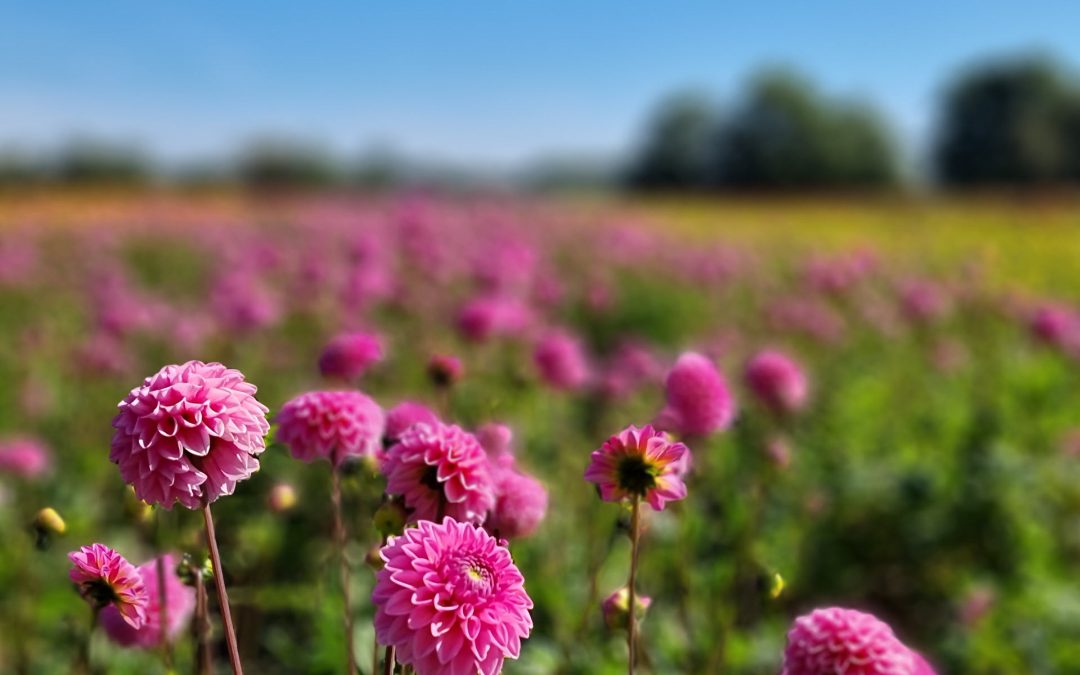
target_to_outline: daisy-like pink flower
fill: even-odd
[[[933,675],[933,671],[922,657],[905,646],[895,635],[889,626],[870,614],[843,608],[833,607],[817,610],[796,619],[787,637],[782,675],[833,675],[838,672],[847,675]]]
[[[302,394],[288,401],[278,413],[275,420],[278,425],[275,437],[288,447],[293,457],[304,462],[326,459],[336,468],[349,457],[363,458],[376,464],[381,461],[385,416],[380,406],[367,396],[357,391],[317,391]]]
[[[221,364],[190,361],[184,364],[166,366],[130,392],[118,406],[120,411],[113,420],[114,433],[109,460],[119,466],[122,478],[134,487],[136,494],[141,500],[168,509],[177,502],[189,509],[196,509],[234,491],[237,483],[248,478],[259,468],[258,457],[265,449],[265,437],[268,432],[267,408],[255,398],[256,387],[245,380],[243,374]]]
[[[334,377],[346,380],[353,380],[364,374],[370,367],[384,358],[384,349],[380,337],[372,333],[355,332],[338,335],[330,340],[320,356],[318,364],[321,374],[325,377]]]
[[[619,501],[635,497],[644,498],[655,511],[664,510],[667,501],[677,501],[686,497],[687,489],[683,480],[690,453],[684,444],[672,441],[649,425],[639,429],[632,425],[605,441],[601,448],[592,453],[590,463],[585,473],[585,480],[597,485],[602,499],[606,501]]]
[[[450,516],[456,520],[481,524],[495,503],[495,492],[486,452],[474,436],[455,425],[417,423],[403,432],[395,445],[388,450],[383,472],[387,478],[387,493],[402,495],[406,506],[410,511],[410,522],[440,520],[442,516]]]
[[[115,607],[122,620],[135,629],[141,628],[147,620],[148,593],[139,571],[116,551],[98,542],[67,554],[73,565],[68,577],[77,585],[80,595],[97,610],[111,605]]]
[[[174,555],[167,554],[160,559],[164,569],[165,602],[161,603],[157,573],[159,559],[154,559],[141,565],[137,569],[147,593],[146,619],[142,626],[137,628],[130,625],[115,606],[105,607],[100,616],[102,627],[110,639],[121,646],[151,649],[161,645],[163,637],[166,641],[173,641],[180,635],[192,616],[195,605],[195,590],[183,584],[175,571],[177,562]],[[162,621],[163,617],[167,623],[163,630]]]
[[[735,416],[736,406],[724,377],[709,359],[697,353],[690,352],[681,355],[667,377],[665,383],[666,406],[657,418],[657,425],[665,430],[670,430],[684,435],[701,436],[725,429],[730,425]]]
[[[479,527],[447,518],[441,524],[425,521],[389,541],[379,554],[386,565],[378,572],[372,598],[376,607],[375,622],[376,637],[381,644],[396,646],[398,662],[412,665],[418,675],[498,675],[506,658],[517,659],[523,639],[528,637],[533,626],[530,611],[534,604],[524,589],[524,580],[506,547]]]
[[[769,408],[776,413],[787,414],[796,412],[805,405],[809,391],[807,378],[800,365],[787,355],[775,350],[763,350],[753,357],[747,365],[745,373],[746,383],[756,396]]]

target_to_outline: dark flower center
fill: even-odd
[[[643,457],[635,455],[628,455],[620,460],[617,471],[618,486],[629,493],[643,496],[650,489],[656,486],[655,478],[656,474],[655,467],[646,461]]]
[[[420,482],[433,491],[442,494],[442,485],[438,479],[438,470],[437,466],[428,466],[421,477]]]
[[[80,586],[79,591],[81,596],[94,607],[98,609],[103,608],[114,602],[120,600],[113,587],[108,583],[100,578],[89,582],[84,583]]]

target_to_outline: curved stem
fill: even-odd
[[[386,647],[385,652],[383,674],[386,675],[393,675],[396,660],[395,653],[396,652],[395,647],[391,645]]]
[[[640,532],[640,496],[634,496],[632,500],[631,513],[631,556],[628,586],[628,675],[634,675],[636,662],[638,636],[636,614],[636,580],[638,565],[638,559]]]
[[[224,574],[219,551],[210,506],[207,502],[203,507],[204,524],[213,567],[215,584],[231,663],[234,675],[242,675],[243,671],[240,657],[224,579]]]
[[[342,506],[340,472],[335,468],[331,468],[331,497],[333,516],[333,534],[338,555],[343,606],[343,624],[347,664],[347,674],[356,675],[357,671],[353,650],[353,622],[351,613],[350,590],[349,586],[350,574],[346,551],[347,537],[342,514]]]
[[[195,657],[193,665],[195,675],[212,675],[212,656],[209,642],[210,624],[208,610],[208,598],[202,569],[193,570],[195,584],[196,602],[194,614],[194,620],[191,628],[195,646]]]
[[[168,637],[168,604],[164,557],[160,549],[160,537],[158,537],[158,556],[155,567],[159,609],[160,615],[159,639],[164,665],[167,672],[172,671],[172,652]]]

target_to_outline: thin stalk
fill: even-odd
[[[637,645],[638,637],[636,613],[636,579],[637,575],[640,532],[640,496],[636,495],[632,498],[631,513],[631,556],[628,588],[628,675],[634,675],[637,656]]]
[[[396,651],[394,645],[386,646],[384,660],[383,675],[393,675],[396,659],[395,655]]]
[[[88,628],[85,638],[82,642],[76,656],[76,661],[71,671],[80,675],[88,675],[92,673],[91,658],[91,643],[98,620],[98,616],[101,608],[92,604],[90,608],[90,616]]]
[[[164,559],[159,545],[157,552],[158,556],[155,567],[160,618],[159,637],[164,665],[167,672],[172,671],[172,651],[168,636],[168,601],[166,587],[166,576]],[[157,541],[160,545],[160,536]]]
[[[212,656],[209,642],[210,624],[208,609],[208,598],[202,569],[195,569],[194,573],[196,600],[194,619],[191,629],[195,647],[194,671],[195,675],[212,675]]]
[[[204,524],[213,567],[215,584],[232,668],[234,675],[242,675],[243,671],[240,659],[236,636],[230,609],[228,597],[224,579],[224,574],[209,503],[203,505]]]
[[[347,674],[356,675],[357,671],[353,650],[353,623],[351,611],[349,582],[350,574],[346,551],[347,536],[343,520],[340,478],[340,472],[335,468],[331,468],[331,497],[333,516],[333,534],[339,562],[342,599],[343,605],[343,630],[344,628]]]

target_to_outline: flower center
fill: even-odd
[[[420,482],[433,491],[438,493],[442,493],[442,485],[438,479],[438,470],[437,466],[428,466],[421,477]]]
[[[628,455],[620,460],[617,470],[618,486],[629,493],[643,496],[647,491],[656,485],[655,477],[657,473],[656,467],[646,461],[643,457],[635,455]]]
[[[94,607],[100,609],[120,599],[114,588],[109,583],[102,579],[98,579],[82,584],[79,590],[82,597],[86,600]]]
[[[456,562],[456,572],[453,584],[455,598],[459,601],[475,602],[490,595],[495,588],[495,576],[493,571],[487,563],[482,558],[472,555],[467,555]]]

